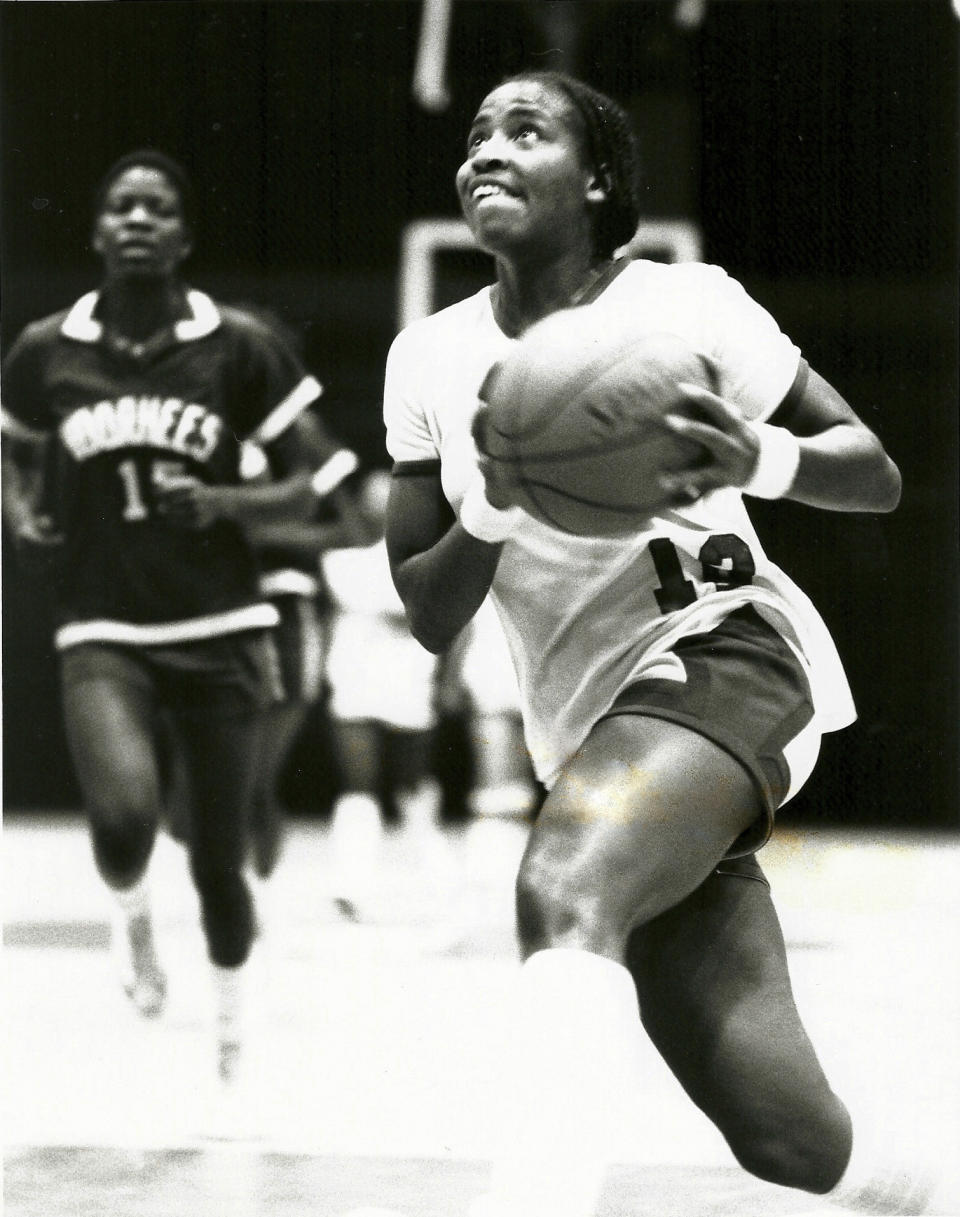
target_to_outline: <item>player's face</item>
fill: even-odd
[[[102,256],[108,276],[166,277],[173,274],[191,249],[179,194],[163,172],[155,168],[134,166],[121,173],[109,187],[95,221],[93,240],[94,248]]]
[[[505,252],[522,244],[545,243],[552,246],[590,237],[590,207],[603,198],[603,191],[587,159],[582,121],[565,96],[537,82],[519,80],[505,84],[491,92],[480,106],[467,137],[467,156],[457,173],[457,188],[464,216],[480,245],[492,253]]]

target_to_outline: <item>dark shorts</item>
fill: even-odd
[[[267,630],[247,630],[201,641],[162,646],[134,646],[105,642],[90,642],[68,648],[60,654],[61,678],[64,688],[73,688],[93,679],[112,679],[150,692],[178,715],[246,715],[266,708],[282,698],[283,690],[274,641]]]
[[[670,652],[678,661],[678,679],[655,677],[638,679],[623,690],[603,717],[632,714],[662,718],[688,727],[717,744],[741,763],[753,778],[761,799],[762,811],[752,826],[738,838],[727,857],[734,857],[755,851],[769,839],[776,810],[807,778],[819,749],[820,733],[816,727],[809,685],[803,668],[784,639],[749,606],[733,612],[711,631],[681,638]]]
[[[276,646],[286,702],[315,702],[320,695],[324,672],[325,640],[315,598],[296,594],[283,594],[270,598],[280,615],[280,623],[273,630],[273,638]]]

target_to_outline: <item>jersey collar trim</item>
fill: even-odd
[[[191,315],[178,321],[172,328],[177,341],[186,342],[204,337],[216,330],[221,323],[221,314],[215,302],[206,294],[196,289],[188,289],[186,299]],[[94,315],[100,296],[99,291],[94,290],[81,297],[71,308],[61,327],[61,332],[64,336],[78,341],[92,343],[100,341],[103,335],[103,325]]]

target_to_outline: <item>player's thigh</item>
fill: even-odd
[[[797,1120],[818,1129],[843,1116],[801,1022],[792,991],[783,936],[766,881],[753,858],[726,862],[686,899],[631,934],[626,959],[636,985],[645,1029],[688,1094],[730,1139],[766,1137],[771,1130]]]
[[[60,656],[61,693],[66,733],[75,771],[89,811],[94,815],[136,814],[147,819],[159,815],[160,783],[156,739],[157,725],[154,694],[149,674],[140,657],[117,648],[93,644],[72,648]]]
[[[703,882],[742,831],[758,815],[759,795],[747,770],[725,750],[688,727],[665,720],[630,714],[601,720],[564,770],[550,793],[531,832],[518,877],[518,909],[521,915],[521,934],[532,929],[522,923],[525,910],[534,918],[533,934],[549,940],[538,945],[577,945],[619,958],[629,932],[680,901]]]
[[[261,761],[263,713],[283,696],[273,642],[267,631],[250,631],[208,640],[194,645],[172,647],[164,654],[166,695],[185,751],[193,803],[193,838],[195,849],[204,850],[221,840],[235,842],[241,849],[247,827],[255,776]]]

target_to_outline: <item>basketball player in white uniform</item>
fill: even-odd
[[[871,1143],[828,1084],[795,1009],[778,918],[754,852],[767,839],[776,810],[808,778],[824,731],[841,728],[855,716],[851,696],[832,641],[811,602],[764,554],[744,506],[744,494],[841,511],[890,511],[900,498],[900,475],[880,443],[833,388],[810,369],[770,316],[718,268],[618,261],[640,215],[636,154],[626,115],[617,104],[578,81],[556,74],[521,74],[490,92],[474,119],[457,182],[462,208],[477,241],[496,258],[496,285],[400,333],[387,360],[384,413],[394,475],[387,539],[394,578],[416,637],[436,652],[445,649],[490,592],[499,610],[517,669],[528,745],[548,797],[532,830],[517,880],[517,924],[523,955],[492,1188],[482,1211],[501,1217],[583,1217],[594,1212],[639,1019],[686,1091],[720,1129],[741,1165],[763,1179],[821,1194],[848,1208],[893,1213],[934,1212],[922,1178]],[[662,479],[662,505],[632,536],[591,540],[551,530],[507,502],[492,470],[481,468],[470,432],[485,375],[530,325],[563,307],[625,311],[655,331],[674,331],[707,355],[717,371],[717,392],[688,390],[710,421],[671,424],[709,449],[709,463]]]

